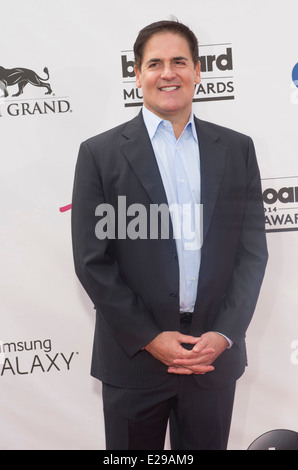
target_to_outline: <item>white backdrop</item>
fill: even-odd
[[[298,5],[295,0],[276,1],[188,0],[184,2],[151,0],[150,7],[131,0],[104,3],[94,0],[17,0],[1,4],[0,122],[1,142],[0,192],[1,196],[0,393],[1,413],[0,449],[105,449],[101,401],[101,384],[89,376],[94,320],[93,307],[74,275],[70,231],[70,209],[74,169],[79,145],[85,139],[131,118],[139,112],[141,97],[137,96],[130,72],[131,50],[138,31],[150,22],[175,16],[194,30],[201,45],[201,57],[215,56],[202,75],[202,86],[196,89],[194,109],[197,116],[251,135],[255,143],[266,197],[266,224],[268,231],[269,264],[256,312],[248,333],[249,368],[238,384],[229,450],[247,449],[252,441],[269,430],[282,428],[298,431],[297,393],[298,389],[298,322],[297,318],[298,204],[298,174],[298,90],[292,80],[292,71],[298,60],[298,47],[296,39]],[[5,69],[21,68],[32,70],[50,85],[52,93],[46,96],[47,89],[29,83],[18,97],[18,85],[8,86],[6,97],[3,82]],[[50,77],[43,71],[47,66]]]

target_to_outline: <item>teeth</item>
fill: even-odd
[[[179,88],[178,86],[169,86],[167,87],[162,87],[161,90],[164,91],[172,91]]]

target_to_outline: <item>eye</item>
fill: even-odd
[[[147,67],[152,69],[153,68],[157,68],[157,67],[159,64],[159,62],[153,62]]]
[[[186,65],[185,61],[180,60],[176,60],[178,61],[175,61],[175,65],[179,67],[182,67]]]

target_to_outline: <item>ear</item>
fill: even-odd
[[[136,78],[136,86],[139,88],[141,88],[142,84],[141,86],[141,71],[135,66],[134,65],[134,70]]]
[[[196,66],[195,69],[195,84],[199,84],[201,80],[201,70],[200,61],[198,61]]]

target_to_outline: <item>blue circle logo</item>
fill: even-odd
[[[298,62],[294,67],[292,73],[292,78],[293,82],[298,89]]]

